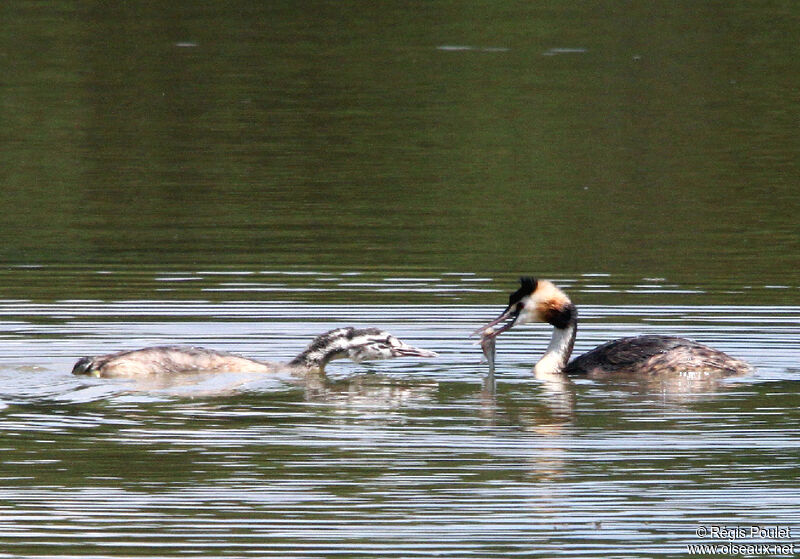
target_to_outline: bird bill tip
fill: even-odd
[[[435,352],[411,346],[408,346],[401,348],[397,351],[404,357],[411,357],[434,358],[439,357],[439,355]]]

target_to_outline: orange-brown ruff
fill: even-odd
[[[555,326],[549,346],[533,370],[538,374],[565,373],[569,375],[587,375],[593,377],[630,374],[645,375],[680,373],[699,373],[723,375],[741,375],[752,371],[751,366],[745,362],[702,344],[684,338],[649,335],[619,339],[601,345],[569,362],[577,330],[577,310],[566,294],[549,281],[523,277],[520,288],[509,297],[509,304],[499,317],[479,330],[485,336],[493,337],[517,325],[532,322],[545,322]],[[506,322],[499,329],[491,328],[502,322]]]
[[[264,373],[286,370],[296,372],[322,372],[329,361],[341,358],[348,358],[356,362],[401,357],[437,357],[436,353],[408,345],[392,335],[376,328],[358,329],[347,327],[332,330],[316,337],[308,347],[289,363],[272,363],[255,360],[225,352],[198,347],[174,346],[160,346],[79,359],[72,370],[73,374],[83,374],[106,377],[133,377],[149,375],[196,372],[231,372]]]

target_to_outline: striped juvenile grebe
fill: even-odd
[[[491,340],[501,333],[518,325],[533,322],[547,322],[555,328],[546,352],[534,367],[534,373],[543,376],[559,373],[602,377],[611,374],[632,374],[645,375],[669,373],[704,373],[732,375],[744,374],[752,370],[749,364],[729,356],[722,352],[690,340],[676,337],[648,335],[618,339],[604,344],[568,362],[573,349],[577,328],[577,310],[566,294],[549,281],[523,277],[520,288],[510,295],[508,306],[499,317],[476,331]],[[492,328],[503,321],[508,321],[497,329]]]
[[[315,338],[307,348],[287,364],[258,361],[233,354],[199,347],[171,346],[159,346],[80,359],[73,368],[73,374],[83,374],[101,377],[133,377],[145,375],[196,372],[275,372],[285,370],[295,372],[322,372],[329,361],[341,358],[348,358],[356,362],[403,357],[437,357],[436,353],[411,346],[401,341],[394,336],[377,328],[358,329],[348,327],[331,330]]]

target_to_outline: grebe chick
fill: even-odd
[[[316,337],[306,349],[287,364],[258,361],[233,354],[199,347],[173,346],[159,346],[92,357],[84,357],[75,364],[72,373],[91,375],[99,377],[133,377],[146,375],[197,372],[273,372],[285,370],[295,372],[324,372],[325,365],[333,359],[348,358],[356,362],[403,357],[438,357],[436,353],[408,345],[388,333],[377,328],[356,329],[351,326],[332,330]]]
[[[601,345],[569,362],[577,332],[577,309],[566,294],[549,281],[523,276],[520,288],[510,295],[508,305],[499,317],[475,332],[492,338],[518,325],[533,322],[547,322],[555,328],[547,350],[533,368],[537,377],[559,373],[600,377],[612,374],[632,374],[643,375],[692,372],[731,375],[744,374],[752,370],[751,366],[722,352],[690,340],[676,337],[648,335],[618,339]],[[492,327],[505,321],[503,325],[496,329]]]

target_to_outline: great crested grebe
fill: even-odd
[[[660,373],[707,373],[731,375],[744,374],[752,370],[751,366],[720,351],[687,339],[669,336],[647,335],[623,338],[605,343],[569,362],[577,332],[577,309],[566,294],[549,281],[523,276],[520,288],[510,295],[508,306],[499,317],[475,332],[491,340],[503,332],[521,324],[532,322],[547,322],[554,327],[552,338],[545,353],[534,367],[535,374],[543,376],[560,373],[571,375],[604,376],[612,374],[629,374],[648,375]],[[503,325],[495,329],[494,326],[505,321]]]
[[[275,372],[285,370],[295,372],[322,372],[329,361],[341,358],[348,358],[356,362],[404,357],[437,357],[436,353],[411,346],[401,341],[391,334],[376,328],[355,329],[349,326],[329,331],[315,338],[305,350],[287,364],[258,361],[233,354],[199,347],[173,346],[159,346],[120,352],[94,357],[84,357],[75,364],[72,373],[92,375],[99,377],[133,377],[147,375],[194,372]]]

